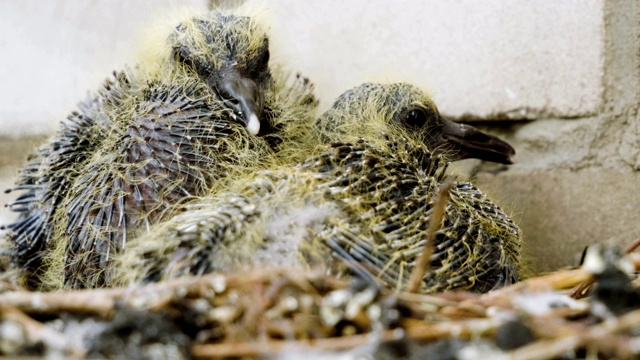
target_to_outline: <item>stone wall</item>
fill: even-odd
[[[627,244],[640,236],[640,197],[637,190],[640,183],[640,71],[640,5],[636,0],[611,1],[604,2],[603,70],[602,78],[603,90],[601,104],[593,115],[567,120],[543,117],[527,124],[509,127],[500,131],[519,151],[519,163],[508,170],[495,175],[486,172],[478,175],[478,186],[490,188],[494,196],[502,199],[502,203],[513,210],[525,236],[527,254],[535,270],[550,270],[559,266],[574,264],[585,245],[601,242]]]
[[[337,0],[311,1],[271,0],[267,3],[273,19],[272,29],[283,58],[312,78],[322,99],[332,99],[349,87],[365,81],[410,81],[430,90],[443,113],[453,117],[490,120],[505,119],[536,119],[542,116],[573,118],[597,113],[602,103],[604,4],[602,0],[537,1],[527,0],[491,0],[431,1],[411,0],[401,2],[360,0],[345,1]]]

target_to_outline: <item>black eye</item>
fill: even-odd
[[[268,65],[268,64],[270,57],[270,53],[268,49],[263,53],[262,57],[260,61],[260,65],[262,68],[266,68]]]
[[[200,61],[197,61],[194,57],[192,51],[188,47],[184,46],[178,46],[173,49],[173,51],[176,61],[184,64],[196,71],[196,73],[204,78],[208,77],[212,72],[211,66],[204,64]]]
[[[423,110],[419,109],[415,109],[408,111],[405,117],[405,124],[411,127],[418,128],[425,126],[427,119],[427,115]]]

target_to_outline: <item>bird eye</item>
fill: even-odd
[[[270,57],[270,53],[268,49],[264,52],[264,53],[260,61],[260,64],[261,66],[266,68],[268,64]]]
[[[405,117],[405,121],[406,125],[411,126],[409,127],[419,128],[423,127],[426,124],[427,120],[427,116],[425,112],[423,110],[419,109],[413,109],[408,112]]]

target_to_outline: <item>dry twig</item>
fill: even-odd
[[[444,214],[446,202],[449,196],[449,193],[454,183],[453,179],[449,179],[441,184],[435,204],[434,203],[433,213],[429,222],[429,226],[427,232],[427,241],[423,250],[419,257],[417,258],[416,263],[411,272],[409,280],[405,289],[406,292],[414,293],[418,291],[425,274],[429,267],[431,257],[434,252],[436,231],[440,228]]]

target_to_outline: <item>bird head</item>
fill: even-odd
[[[257,134],[260,130],[260,121],[264,107],[264,89],[272,79],[269,69],[269,47],[267,34],[252,18],[214,11],[188,19],[177,25],[169,38],[174,58],[197,73],[219,97],[226,107],[230,108],[252,134]]]
[[[396,139],[401,138],[423,145],[435,153],[442,153],[451,161],[473,158],[507,164],[512,164],[511,157],[515,155],[515,150],[507,143],[494,136],[484,133],[473,126],[451,122],[442,117],[434,103],[428,95],[416,87],[405,83],[379,84],[366,83],[350,90],[339,96],[330,109],[319,118],[316,125],[324,141],[353,141],[357,137],[363,137],[372,140]]]

